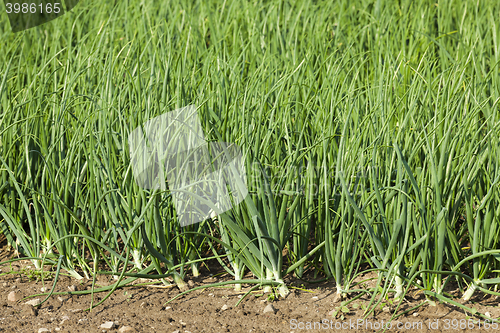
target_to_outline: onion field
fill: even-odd
[[[385,297],[401,303],[409,290],[425,293],[425,302],[444,302],[466,308],[458,299],[468,300],[479,294],[500,295],[500,78],[499,3],[495,1],[315,1],[311,0],[227,1],[82,1],[70,12],[46,24],[14,34],[9,29],[6,15],[0,15],[0,231],[19,255],[2,265],[28,258],[36,268],[92,280],[103,274],[114,275],[116,284],[99,290],[109,293],[140,278],[153,278],[164,284],[174,283],[183,291],[188,290],[187,277],[199,275],[201,266],[211,262],[232,276],[230,283],[237,290],[249,285],[284,298],[289,291],[285,278],[332,282],[339,297],[371,296],[370,312]],[[128,138],[132,131],[154,117],[194,104],[207,142],[230,142],[240,146],[249,194],[230,210],[194,224],[182,227],[169,189],[144,189],[135,181]],[[374,271],[377,288],[364,287],[360,279]],[[460,295],[446,292],[451,284],[458,287]]]

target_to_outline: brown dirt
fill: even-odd
[[[180,293],[176,287],[166,288],[144,287],[135,286],[119,289],[103,304],[89,312],[84,310],[90,306],[91,295],[55,295],[37,309],[25,304],[30,299],[24,299],[14,302],[8,301],[8,294],[14,290],[22,298],[41,293],[42,282],[28,276],[31,264],[28,260],[0,267],[0,332],[37,332],[41,327],[53,332],[102,332],[100,325],[111,320],[117,325],[111,332],[117,332],[125,326],[131,326],[137,332],[246,332],[375,332],[378,324],[386,323],[390,316],[391,304],[387,303],[362,323],[362,306],[370,300],[366,296],[348,305],[349,312],[344,314],[344,319],[332,317],[329,312],[340,305],[341,300],[337,299],[333,283],[309,284],[300,280],[288,281],[291,292],[285,299],[278,299],[271,303],[277,312],[264,314],[263,310],[270,302],[267,298],[268,294],[257,291],[244,299],[239,306],[235,306],[242,296],[242,292],[236,292],[231,288],[212,288],[194,291],[165,305],[168,300]],[[426,305],[395,320],[388,332],[421,332],[500,331],[500,326],[484,328],[482,318],[480,323],[467,322],[468,318],[464,311],[454,306],[439,303],[435,306]],[[475,298],[468,306],[474,307],[483,313],[487,311],[495,318],[500,317],[500,309],[495,296]],[[77,286],[77,290],[91,289],[91,280],[81,283],[67,276],[61,276],[55,291],[68,291],[68,286]],[[191,279],[191,286],[198,286],[230,278],[222,276],[209,278],[207,270],[202,270],[202,277]],[[408,309],[422,302],[423,294],[409,295],[402,309]],[[113,284],[113,279],[102,275],[97,282],[99,286]],[[0,261],[4,261],[12,255],[3,248],[0,253]],[[95,301],[102,299],[106,293],[95,294]],[[53,280],[47,279],[44,286],[50,289]],[[249,286],[244,286],[243,291],[249,290]],[[45,299],[43,295],[34,298]],[[229,308],[221,310],[225,304]],[[360,306],[355,310],[353,304]]]

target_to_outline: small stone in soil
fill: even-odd
[[[19,300],[20,298],[18,294],[14,291],[11,291],[8,295],[7,299],[11,302],[15,302]]]
[[[191,280],[188,281],[188,286],[191,288],[195,286],[194,282]]]
[[[136,332],[136,331],[133,327],[129,326],[124,326],[119,329],[119,332],[122,333],[129,333]]]
[[[41,299],[36,298],[38,299],[33,299],[26,302],[25,303],[25,304],[33,306],[35,306],[39,305],[41,301],[39,300]]]
[[[228,309],[228,306],[225,304],[224,304],[221,309],[221,311],[224,311]]]
[[[107,321],[109,322],[106,322],[100,325],[101,330],[102,329],[109,330],[114,328],[115,327],[115,323],[111,321]]]
[[[273,315],[276,311],[276,310],[273,306],[272,304],[269,304],[264,308],[263,313],[273,313]]]
[[[38,333],[46,332],[50,332],[50,330],[46,328],[39,328],[38,331]]]
[[[169,306],[168,306],[164,309],[166,310],[173,309]]]

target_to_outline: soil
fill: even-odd
[[[175,332],[182,333],[193,332],[254,332],[374,332],[387,323],[394,309],[389,302],[379,305],[373,315],[363,320],[363,307],[369,303],[368,295],[361,297],[342,309],[333,281],[311,284],[295,278],[286,282],[291,292],[286,298],[270,299],[269,295],[257,290],[244,298],[238,306],[235,305],[252,286],[243,285],[242,292],[236,292],[232,285],[222,288],[210,288],[193,291],[165,304],[181,292],[175,287],[164,287],[160,284],[155,287],[134,286],[118,289],[101,305],[91,311],[85,311],[91,305],[91,295],[54,295],[37,308],[24,303],[37,298],[43,300],[45,296],[28,297],[42,293],[43,287],[50,291],[53,280],[49,276],[43,283],[32,274],[32,262],[25,260],[1,266],[0,279],[0,332],[44,332],[97,332],[108,331],[100,326],[107,322],[114,322],[110,332]],[[472,317],[461,309],[452,305],[436,302],[436,306],[424,305],[394,320],[388,332],[423,332],[500,331],[500,326],[495,324],[485,327],[483,318]],[[474,307],[482,313],[488,312],[494,318],[500,317],[500,310],[496,296],[478,295],[469,302],[460,302],[470,307]],[[79,281],[67,276],[60,276],[54,291],[91,290],[91,281]],[[219,281],[229,280],[230,276],[208,276],[214,272],[202,267],[200,277],[186,277],[191,287],[206,285]],[[401,306],[403,311],[419,304],[425,299],[422,293],[410,292]],[[97,286],[109,285],[114,282],[113,277],[99,276]],[[7,260],[13,255],[4,246],[0,251],[0,262]],[[94,294],[96,303],[104,297],[106,293]],[[17,301],[8,300],[12,291],[18,297]],[[270,303],[275,311],[264,313],[265,309]],[[332,316],[331,310],[338,310],[336,318]],[[476,322],[468,321],[475,318]]]

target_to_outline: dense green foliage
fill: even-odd
[[[442,299],[444,283],[458,281],[467,299],[477,287],[486,293],[500,282],[499,176],[500,90],[497,1],[301,1],[190,1],[127,1],[118,4],[82,1],[72,12],[44,25],[14,35],[8,30],[6,15],[1,16],[0,33],[0,218],[2,232],[23,255],[55,262],[58,258],[49,251],[66,255],[61,266],[74,275],[93,276],[97,262],[105,262],[111,272],[120,272],[128,255],[137,270],[174,273],[179,284],[189,268],[197,273],[200,255],[210,253],[238,280],[249,270],[259,279],[281,282],[286,273],[301,276],[308,267],[336,282],[339,293],[357,290],[352,279],[367,269],[377,269],[382,292],[394,291],[398,298],[411,283]],[[197,105],[207,138],[239,144],[246,158],[250,197],[232,211],[202,223],[183,228],[179,227],[169,193],[151,193],[138,187],[132,175],[127,139],[129,132],[152,117],[189,104]]]

